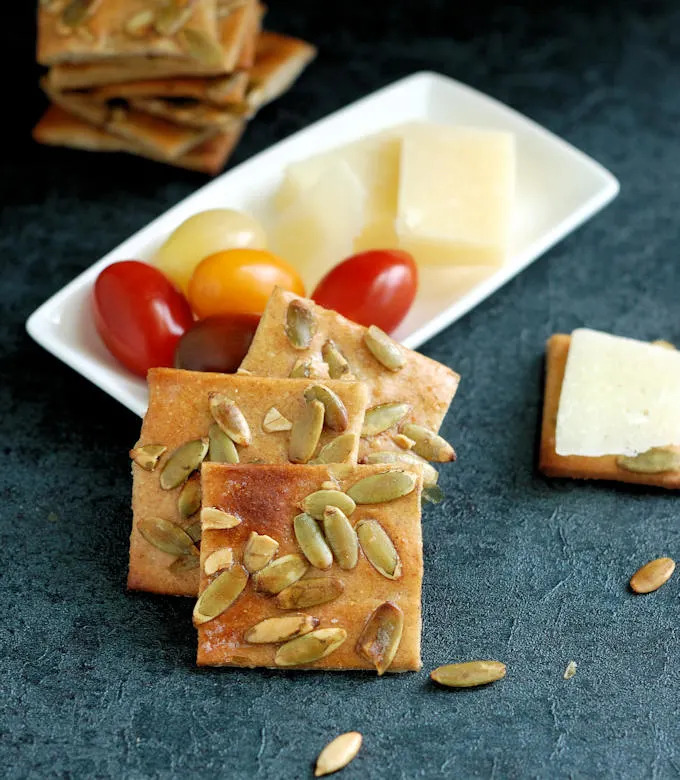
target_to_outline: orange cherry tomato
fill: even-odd
[[[200,318],[221,314],[243,313],[248,314],[261,314],[272,291],[277,286],[299,295],[304,295],[304,286],[296,270],[282,259],[268,251],[252,249],[233,249],[216,253],[203,259],[196,268],[189,283],[188,296],[192,310]]]

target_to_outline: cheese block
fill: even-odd
[[[336,159],[329,162],[311,186],[304,188],[275,218],[269,227],[268,233],[270,249],[295,267],[310,293],[325,274],[338,263],[353,253],[353,243],[365,224],[366,204],[366,191],[357,176],[344,160]]]
[[[351,170],[363,187],[366,193],[365,208],[361,230],[354,243],[354,251],[372,248],[395,247],[397,240],[394,228],[394,221],[396,216],[400,152],[402,127],[397,127],[392,130],[377,134],[333,150],[290,165],[286,171],[284,180],[275,197],[275,206],[280,211],[288,208],[303,197],[335,163],[344,162]]]
[[[412,252],[419,262],[455,265],[501,265],[507,256],[515,185],[515,153],[514,136],[508,133],[483,129],[451,127],[422,123],[410,127],[404,132],[401,149],[396,230],[401,248]]]
[[[680,444],[680,352],[660,346],[586,329],[578,329],[572,335],[559,402],[556,430],[556,453],[562,456],[575,455],[593,457],[608,455],[635,455],[653,448]]]

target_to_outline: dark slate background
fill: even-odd
[[[7,91],[2,116],[0,338],[1,643],[0,757],[6,778],[306,778],[319,749],[336,733],[358,728],[366,744],[345,778],[668,778],[680,776],[678,576],[654,596],[632,597],[626,582],[637,566],[656,555],[680,556],[677,497],[661,491],[545,479],[536,472],[536,440],[540,417],[543,347],[549,334],[585,325],[645,339],[665,338],[680,344],[678,255],[680,84],[679,8],[676,2],[474,3],[472,7],[446,2],[318,3],[272,1],[268,24],[316,42],[322,55],[291,93],[258,117],[236,153],[235,164],[335,109],[417,69],[432,69],[451,75],[512,105],[594,156],[621,178],[622,193],[616,202],[466,317],[427,344],[422,351],[462,372],[463,383],[443,429],[459,451],[459,461],[441,476],[449,499],[424,517],[425,554],[423,672],[379,680],[370,675],[197,670],[189,601],[125,594],[126,544],[130,524],[128,447],[136,440],[140,420],[29,340],[23,322],[40,303],[119,242],[205,182],[202,177],[134,159],[39,148],[28,135],[43,106],[33,62],[33,4],[14,4],[6,9],[0,37]],[[426,673],[441,663],[478,657],[502,659],[508,666],[507,678],[489,688],[457,693],[433,688]],[[578,661],[578,675],[567,683],[561,676],[569,659]]]

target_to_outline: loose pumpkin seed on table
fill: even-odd
[[[348,765],[357,755],[362,745],[363,739],[362,735],[358,732],[348,732],[337,737],[333,740],[322,750],[317,759],[314,775],[317,777],[324,776],[339,771]]]
[[[660,557],[649,562],[636,571],[630,580],[630,587],[636,594],[645,594],[653,592],[657,590],[670,579],[675,569],[676,564],[673,559],[666,557]]]
[[[474,661],[450,664],[439,667],[430,673],[432,680],[445,687],[460,688],[475,687],[487,684],[502,679],[506,673],[506,666],[500,661]]]

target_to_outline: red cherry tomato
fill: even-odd
[[[159,270],[140,261],[124,261],[110,265],[100,273],[94,285],[93,298],[94,320],[97,331],[112,355],[136,375],[145,376],[149,368],[161,366],[172,367],[176,343],[194,321],[189,305],[185,299]]]
[[[174,365],[178,368],[199,371],[210,371],[228,373],[234,373],[247,353],[260,319],[259,315],[245,314],[234,314],[209,317],[198,322],[181,337],[176,347]]]
[[[417,287],[417,268],[411,254],[400,250],[370,250],[350,257],[333,268],[319,283],[311,296],[317,304],[336,311],[348,318],[365,326],[376,325],[388,333],[393,332],[407,314],[415,298]]]

